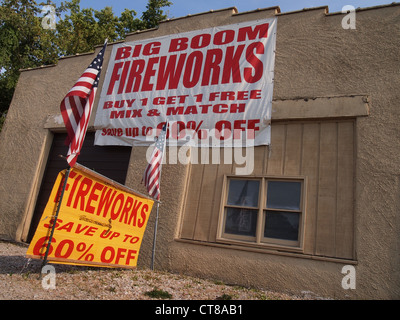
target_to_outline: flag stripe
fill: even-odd
[[[89,81],[81,81],[84,79],[80,79],[75,85],[74,90],[77,91],[84,90],[84,92],[91,91],[94,81],[95,80],[89,79]]]
[[[148,165],[145,170],[142,181],[143,181],[147,189],[150,196],[158,200],[160,199],[160,187],[161,169],[164,150],[166,142],[166,128],[168,124],[166,123],[163,128],[155,144],[155,147],[152,154]]]
[[[93,106],[101,71],[105,51],[107,44],[107,40],[102,49],[96,57],[67,94],[60,105],[60,110],[67,130],[68,136],[65,143],[70,146],[67,155],[67,160],[70,166],[74,165],[81,150],[86,133]]]

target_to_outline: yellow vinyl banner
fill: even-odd
[[[132,268],[136,267],[140,248],[143,236],[153,204],[153,200],[137,195],[97,177],[77,169],[71,168],[62,200],[47,258],[49,262],[79,265]],[[40,259],[44,258],[55,216],[61,191],[63,187],[66,170],[59,173],[49,199],[34,236],[27,251],[27,256],[31,258]]]

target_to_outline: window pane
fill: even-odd
[[[281,239],[297,241],[298,239],[299,219],[300,215],[299,213],[287,212],[270,211],[266,211],[266,216],[264,233],[264,237]]]
[[[232,179],[229,183],[228,205],[232,205],[254,207],[258,207],[259,185],[259,180],[238,180]]]
[[[234,208],[227,208],[226,210],[225,233],[240,235],[249,236],[255,236],[256,234],[257,214],[257,210],[246,209]]]
[[[268,180],[267,199],[267,208],[283,209],[296,210],[300,210],[301,182],[269,181]]]

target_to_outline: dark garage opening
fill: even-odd
[[[94,132],[87,132],[82,149],[81,153],[78,158],[78,163],[107,177],[122,184],[125,183],[131,151],[131,147],[121,146],[94,146]],[[69,147],[64,144],[67,134],[61,133],[55,133],[54,137],[40,189],[32,219],[28,236],[27,242],[31,242],[41,217],[46,205],[58,173],[68,167],[66,160],[58,156],[61,155],[66,156]]]

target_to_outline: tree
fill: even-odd
[[[57,44],[62,55],[69,55],[92,51],[94,46],[103,43],[106,38],[111,42],[120,38],[118,32],[122,28],[118,27],[120,23],[119,18],[114,15],[111,7],[106,7],[99,11],[91,8],[83,9],[80,8],[80,0],[71,0],[65,4],[65,11],[69,11],[62,20],[57,23],[56,44]]]
[[[126,9],[122,12],[120,17],[115,16],[111,7],[106,7],[100,10],[89,8],[80,9],[80,0],[71,0],[65,2],[55,9],[58,19],[55,30],[42,28],[43,15],[41,11],[44,4],[39,4],[33,0],[1,0],[0,4],[0,116],[7,111],[19,76],[19,70],[21,69],[56,63],[60,56],[93,51],[94,46],[104,43],[105,37],[111,42],[124,39],[127,33],[154,27],[161,21],[167,18],[162,9],[173,4],[166,0],[149,0],[145,11],[140,19],[136,17],[137,11]],[[50,1],[46,2],[50,5],[57,7]]]
[[[71,0],[65,4],[63,10],[69,11],[61,21],[57,23],[57,43],[64,55],[69,55],[91,51],[95,45],[102,44],[107,37],[111,42],[114,41],[124,39],[126,34],[134,31],[152,28],[157,26],[159,22],[168,18],[161,8],[172,5],[172,3],[166,0],[149,0],[145,12],[143,12],[141,19],[136,18],[137,12],[133,10],[126,9],[122,12],[120,17],[116,17],[113,12],[111,7],[106,7],[99,11],[91,8],[85,9],[80,9],[80,0]]]
[[[167,15],[164,15],[162,8],[164,7],[168,7],[173,4],[167,0],[149,0],[149,1],[146,7],[147,9],[142,15],[143,29],[148,29],[153,28],[157,26],[159,22],[165,20],[167,17]]]
[[[0,9],[0,113],[5,112],[8,108],[10,102],[19,76],[19,69],[39,66],[45,64],[55,63],[58,56],[56,48],[54,47],[53,36],[50,31],[42,28],[41,21],[39,17],[40,11],[35,1],[24,0],[26,1],[3,0]]]

